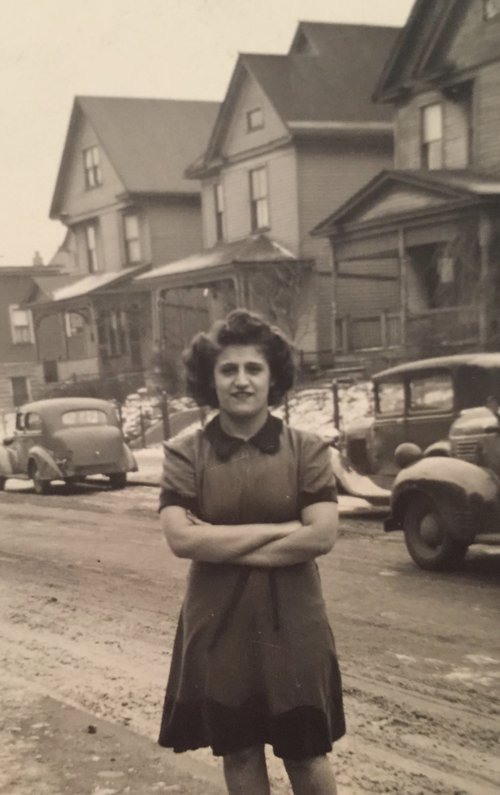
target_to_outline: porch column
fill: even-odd
[[[408,268],[407,255],[405,245],[405,236],[404,229],[402,226],[398,231],[398,254],[399,264],[400,286],[400,344],[405,348],[407,343],[407,327],[408,305]]]
[[[151,295],[151,307],[152,329],[152,333],[153,345],[156,341],[160,342],[160,335],[161,331],[160,326],[160,307],[161,293],[160,295],[161,288],[152,288]]]
[[[337,320],[338,313],[337,296],[338,272],[338,264],[335,252],[333,240],[330,237],[329,242],[329,256],[331,271],[331,342],[332,356],[334,357],[339,352],[338,349]]]
[[[478,310],[479,342],[482,349],[486,349],[488,342],[488,333],[490,317],[491,300],[490,267],[490,258],[489,253],[492,234],[491,221],[489,217],[486,213],[482,212],[479,217],[478,232],[478,239],[480,250],[480,270],[478,292]]]

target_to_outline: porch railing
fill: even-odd
[[[336,319],[336,353],[345,353],[411,346],[423,350],[437,350],[477,343],[479,339],[479,312],[476,306],[459,306],[428,309],[418,313],[408,314],[405,319],[405,339],[402,332],[402,315],[398,312],[386,312],[361,317],[343,316]]]

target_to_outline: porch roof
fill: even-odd
[[[207,271],[211,272],[229,266],[247,265],[259,263],[301,261],[283,246],[266,236],[261,234],[217,246],[191,255],[181,260],[175,261],[155,268],[149,272],[134,277],[134,284],[144,286],[167,280],[171,277],[194,275],[198,273],[206,275]]]
[[[82,278],[74,277],[71,282],[63,285],[54,285],[55,289],[51,290],[47,290],[47,284],[44,284],[45,301],[44,299],[32,302],[31,306],[34,308],[39,304],[68,302],[91,294],[110,286],[117,286],[122,283],[130,281],[134,276],[143,271],[145,266],[138,266],[124,271],[117,271],[105,273],[100,273],[90,274]]]
[[[489,198],[500,198],[500,178],[477,173],[470,170],[386,170],[382,171],[355,193],[333,213],[314,227],[311,231],[312,236],[326,236],[335,232],[341,224],[359,222],[364,209],[369,206],[373,207],[388,189],[406,189],[411,188],[428,194],[430,203],[431,198],[441,200],[441,205],[433,205],[442,207],[448,203],[479,200]],[[378,219],[382,224],[397,216],[410,217],[418,211],[416,207],[400,208],[382,215]]]

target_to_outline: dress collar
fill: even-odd
[[[243,439],[229,435],[222,428],[219,415],[216,415],[205,427],[204,432],[215,451],[219,459],[226,461],[246,442]],[[263,453],[270,454],[274,454],[279,450],[280,442],[280,436],[283,424],[282,420],[268,413],[267,420],[260,430],[252,437],[247,441],[256,447]]]

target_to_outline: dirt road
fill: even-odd
[[[400,537],[382,534],[379,521],[343,517],[341,535],[333,553],[320,561],[324,592],[336,638],[344,677],[349,734],[339,742],[332,756],[341,795],[392,793],[402,795],[496,795],[500,790],[499,732],[500,722],[500,646],[499,627],[500,553],[480,547],[470,553],[460,572],[445,575],[423,573],[410,562]],[[171,648],[188,565],[168,553],[156,520],[156,490],[132,485],[122,493],[83,487],[69,495],[63,489],[39,498],[25,486],[14,486],[0,496],[0,683],[19,693],[37,691],[67,705],[73,705],[155,740]],[[289,793],[280,762],[272,762],[273,793]],[[193,763],[218,768],[220,763],[204,750],[193,753]],[[111,791],[135,793],[118,780]]]

